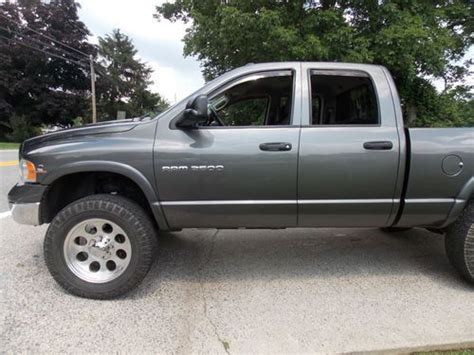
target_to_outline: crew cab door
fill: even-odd
[[[298,71],[296,67],[283,70],[253,72],[236,78],[207,94],[217,111],[219,118],[225,125],[220,127],[216,122],[193,129],[180,129],[174,125],[175,118],[165,127],[168,122],[159,122],[155,147],[155,174],[162,208],[170,228],[205,227],[235,228],[240,227],[279,227],[296,226],[297,214],[296,194],[297,180],[297,158],[300,124],[300,105],[295,103],[295,94]]]
[[[399,162],[399,140],[392,99],[383,69],[369,66],[367,70],[360,70],[356,65],[346,69],[313,67],[309,64],[303,64],[304,72],[303,87],[307,109],[301,132],[298,180],[298,194],[299,226],[386,226],[393,217],[399,202],[397,197]]]

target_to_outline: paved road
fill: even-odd
[[[42,251],[42,240],[47,226],[31,227],[17,225],[8,217],[0,218],[0,352],[99,352],[168,353],[317,352],[340,352],[425,347],[438,348],[470,344],[474,347],[474,288],[460,280],[449,265],[444,254],[442,237],[420,229],[388,236],[376,229],[314,229],[238,231],[192,230],[161,235],[159,252],[152,270],[139,288],[128,296],[112,301],[92,301],[65,294],[52,280],[45,268]]]
[[[7,194],[11,187],[17,183],[19,179],[19,174],[18,165],[14,162],[18,161],[18,150],[0,150],[0,213],[8,211],[8,205]]]

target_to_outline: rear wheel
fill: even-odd
[[[447,228],[445,240],[446,253],[450,262],[459,273],[467,280],[474,283],[474,201],[471,201],[457,220]]]
[[[92,195],[74,202],[64,208],[53,220],[47,232],[44,245],[45,259],[49,270],[55,280],[66,290],[76,295],[83,297],[101,299],[114,298],[127,292],[136,286],[146,275],[153,261],[156,239],[153,226],[149,218],[140,206],[125,198],[111,195]]]

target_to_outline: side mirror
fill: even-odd
[[[207,122],[208,120],[208,108],[209,100],[206,95],[198,95],[198,96],[191,98],[188,102],[185,110],[181,119],[180,118],[176,125],[181,128],[195,128]]]

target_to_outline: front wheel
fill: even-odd
[[[447,228],[445,240],[446,253],[450,262],[457,271],[468,281],[474,283],[474,201],[471,201],[457,220]]]
[[[154,252],[156,245],[156,238],[153,225],[144,210],[132,201],[122,197],[110,195],[92,195],[79,200],[72,203],[59,212],[50,225],[45,238],[44,249],[46,264],[50,272],[59,285],[69,292],[82,297],[98,299],[110,299],[121,295],[133,289],[146,275],[153,261]]]

